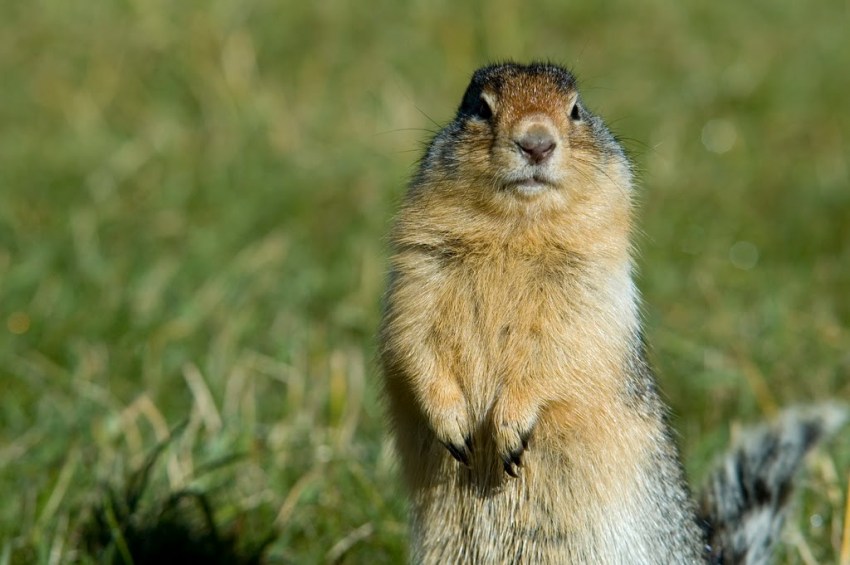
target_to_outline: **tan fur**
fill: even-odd
[[[484,81],[480,96],[493,111],[490,120],[458,116],[464,127],[444,131],[435,141],[399,215],[393,235],[392,271],[381,335],[381,354],[390,413],[413,505],[412,557],[415,562],[658,563],[658,540],[687,520],[689,506],[670,523],[646,524],[656,510],[651,476],[657,458],[672,462],[672,481],[681,480],[659,403],[637,408],[627,392],[639,328],[637,298],[630,271],[631,181],[628,163],[612,139],[602,137],[588,112],[581,121],[569,117],[579,93],[556,76],[509,67]],[[557,144],[549,160],[530,169],[515,141],[530,133],[552,134]],[[511,176],[533,169],[547,179],[542,190],[522,190]],[[682,550],[686,562],[696,560],[699,542]],[[468,456],[468,467],[455,460],[444,444]]]

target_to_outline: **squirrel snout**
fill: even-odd
[[[538,164],[548,159],[552,154],[557,144],[554,136],[549,129],[540,124],[536,124],[526,130],[519,138],[514,140],[519,149],[530,163],[534,164]]]

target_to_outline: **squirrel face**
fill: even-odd
[[[629,197],[631,178],[629,164],[621,148],[600,119],[587,110],[580,98],[574,76],[567,70],[551,64],[535,63],[528,65],[505,63],[481,68],[474,73],[454,120],[437,135],[426,156],[417,183],[446,186],[490,209],[515,212],[518,207],[529,209],[562,209],[595,196]]]

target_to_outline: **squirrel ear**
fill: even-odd
[[[462,115],[477,118],[484,120],[488,120],[493,116],[494,110],[494,100],[492,95],[484,91],[477,85],[473,84],[467,89],[458,112]]]
[[[469,109],[468,113],[472,116],[485,120],[489,120],[493,116],[492,110],[487,102],[482,98],[477,99]]]
[[[473,114],[484,120],[489,120],[493,115],[492,98],[486,92],[482,92],[478,100]]]

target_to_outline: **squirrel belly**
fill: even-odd
[[[702,563],[741,552],[721,552],[707,542],[731,540],[716,517],[716,504],[700,515],[690,492],[643,343],[631,259],[632,178],[628,159],[601,119],[586,109],[571,72],[554,65],[505,63],[476,70],[454,120],[434,137],[410,186],[391,237],[391,266],[380,333],[380,357],[389,416],[411,502],[411,558],[414,563]],[[711,501],[726,492],[720,485],[711,491]],[[726,512],[740,520],[744,510]]]

